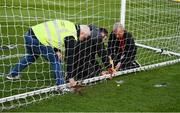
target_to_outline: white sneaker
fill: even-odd
[[[13,77],[12,75],[8,75],[5,77],[9,80],[16,80],[20,79],[20,76],[18,75]]]

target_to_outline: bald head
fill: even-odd
[[[86,25],[80,25],[80,33],[79,40],[82,41],[86,40],[91,34],[90,28]]]

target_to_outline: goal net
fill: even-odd
[[[6,79],[7,75],[14,66],[19,62],[21,58],[27,54],[24,40],[24,36],[28,29],[32,26],[51,20],[59,19],[68,20],[78,24],[92,24],[98,27],[106,28],[110,34],[112,32],[114,23],[121,21],[127,31],[132,33],[134,39],[137,47],[136,60],[140,65],[141,67],[118,71],[114,76],[118,76],[124,74],[158,67],[176,63],[180,61],[180,4],[170,0],[1,0],[0,5],[0,105],[0,111],[11,109],[49,98],[55,95],[52,91],[56,90],[55,81],[50,63],[41,56],[33,63],[20,72],[21,78],[17,80],[10,80]],[[80,78],[85,83],[94,82],[108,78],[109,76],[101,76],[98,74],[94,77],[84,77]],[[85,47],[75,54],[78,56],[84,52],[88,52],[84,49],[94,46],[83,43],[81,47]],[[102,55],[99,57],[96,52],[96,59],[103,70],[107,69],[101,60]],[[66,75],[66,61],[62,61],[64,75]],[[91,61],[83,59],[83,63],[78,63],[79,67]],[[108,47],[108,39],[104,41],[105,49],[112,49]],[[90,57],[95,53],[90,53],[84,57]],[[81,71],[86,71],[89,67],[85,66]],[[81,57],[76,63],[81,60]],[[66,84],[61,85],[65,86]]]

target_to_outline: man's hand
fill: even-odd
[[[112,79],[114,75],[114,74],[116,71],[113,67],[111,68],[109,68],[108,71],[110,75],[110,79]]]
[[[82,95],[82,91],[84,88],[86,86],[81,83],[74,80],[74,78],[70,78],[72,79],[69,79],[69,87],[74,90],[75,93]]]
[[[117,71],[113,68],[109,68],[108,71],[110,75],[111,73],[111,75],[115,73]]]
[[[77,83],[78,82],[73,79],[75,78],[70,78],[69,81],[70,85],[69,83],[70,87],[71,87],[75,86]]]
[[[103,71],[101,72],[101,76],[109,74],[111,74],[111,75],[115,73],[117,71],[115,69],[111,68],[110,67],[107,71]]]
[[[110,78],[108,79],[112,79],[113,78],[113,74],[117,71],[115,69],[111,68],[109,68],[108,71],[102,71],[101,74],[103,76],[109,74],[110,74]]]
[[[109,74],[109,72],[107,71],[102,71],[100,75],[103,76]]]
[[[119,62],[115,67],[115,69],[116,71],[120,69],[121,67],[121,63]]]
[[[59,51],[57,51],[56,54],[58,56],[59,60],[63,60],[63,56],[61,52]]]

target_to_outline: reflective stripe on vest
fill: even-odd
[[[39,24],[32,27],[34,33],[38,39],[43,45],[50,46],[61,49],[61,47],[64,47],[64,38],[69,36],[73,36],[75,39],[76,41],[77,39],[77,32],[75,26],[75,24],[69,21],[63,20],[53,20],[55,21],[50,21]]]

